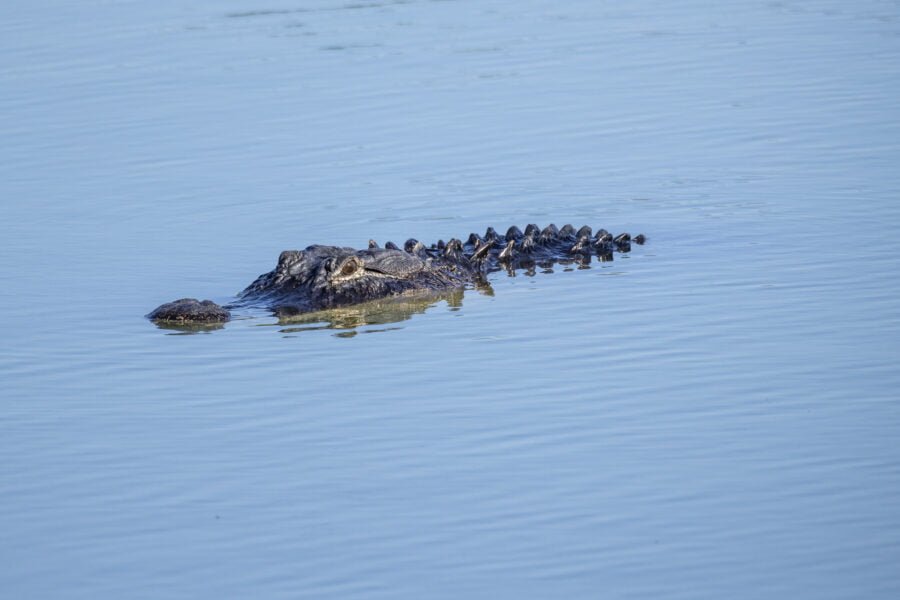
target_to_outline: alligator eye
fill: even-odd
[[[346,276],[352,275],[357,269],[357,265],[355,261],[349,261],[345,263],[340,272],[341,275]]]

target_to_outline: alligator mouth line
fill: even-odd
[[[364,271],[367,273],[370,273],[377,277],[381,277],[396,278],[395,275],[379,269],[370,267],[364,267]]]

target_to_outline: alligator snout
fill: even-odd
[[[147,318],[157,322],[178,324],[193,323],[223,323],[229,321],[231,316],[228,310],[209,300],[202,301],[192,298],[184,298],[163,304],[148,314]]]

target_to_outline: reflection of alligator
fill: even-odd
[[[452,311],[462,306],[463,288],[454,288],[437,292],[426,291],[412,295],[398,295],[352,305],[296,314],[290,310],[276,309],[275,313],[279,319],[278,326],[281,333],[289,334],[321,329],[340,330],[349,330],[334,335],[341,337],[351,337],[357,333],[356,329],[367,326],[382,326],[397,323],[411,319],[414,315],[422,313],[441,302],[445,302]],[[394,328],[369,327],[366,332],[385,331]],[[479,288],[484,292],[491,288]]]
[[[614,237],[603,228],[594,234],[588,225],[576,230],[569,224],[559,229],[552,224],[543,229],[528,224],[524,232],[513,226],[502,236],[490,227],[483,236],[472,233],[465,242],[453,238],[447,243],[440,241],[428,247],[414,239],[407,240],[402,250],[389,241],[383,249],[371,240],[367,250],[315,245],[301,251],[283,251],[274,270],[259,277],[239,295],[237,301],[223,307],[208,300],[183,299],[161,305],[147,316],[156,322],[179,324],[220,323],[230,319],[229,309],[257,306],[267,307],[283,317],[356,304],[396,295],[457,289],[470,284],[484,283],[488,273],[504,269],[511,272],[517,269],[533,270],[537,266],[548,266],[555,262],[589,263],[593,255],[602,260],[611,260],[614,252],[629,252],[631,243],[644,244],[643,234],[632,238],[627,232]]]

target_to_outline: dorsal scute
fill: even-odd
[[[457,261],[461,261],[463,258],[463,244],[459,239],[453,238],[448,241],[444,250],[443,251],[443,257],[448,260]]]
[[[535,248],[535,240],[533,236],[526,236],[519,242],[518,249],[519,252],[525,254],[529,254],[533,252]]]
[[[570,248],[570,253],[580,253],[578,254],[589,252],[592,250],[592,245],[591,240],[589,236],[586,235],[579,238],[575,244],[575,245]]]
[[[517,241],[523,237],[523,233],[517,226],[513,225],[506,231],[505,239],[507,242],[512,241]]]
[[[471,259],[474,261],[479,262],[483,261],[490,255],[490,251],[494,244],[493,241],[485,240],[480,246],[476,247],[472,255]]]
[[[554,224],[550,224],[541,231],[540,238],[541,243],[546,243],[557,240],[559,235],[559,230]]]

